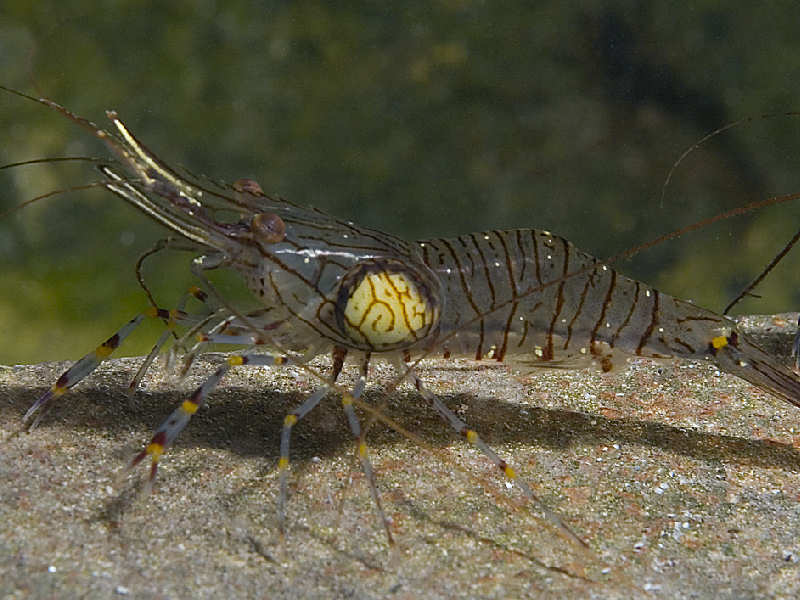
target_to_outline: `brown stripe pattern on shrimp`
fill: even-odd
[[[46,411],[106,359],[145,318],[162,320],[167,328],[134,380],[139,381],[153,358],[170,338],[191,357],[213,343],[241,344],[245,350],[231,356],[167,417],[129,466],[150,461],[149,486],[164,453],[230,370],[255,365],[303,365],[319,354],[332,355],[332,373],[320,378],[320,386],[284,419],[281,436],[279,514],[283,527],[287,500],[291,431],[331,391],[339,395],[379,517],[390,541],[390,526],[382,509],[361,424],[355,410],[366,386],[369,362],[383,359],[396,367],[399,378],[411,382],[436,413],[537,504],[555,529],[581,547],[583,541],[553,512],[546,508],[509,465],[431,391],[408,364],[433,353],[506,362],[524,369],[540,367],[616,369],[630,357],[704,360],[800,407],[800,379],[748,339],[730,319],[635,281],[548,231],[531,229],[499,230],[412,242],[269,195],[253,180],[241,180],[224,189],[193,181],[171,169],[137,140],[114,111],[107,112],[114,131],[105,130],[49,100],[32,98],[71,119],[103,141],[122,166],[100,165],[104,187],[180,235],[198,253],[191,266],[199,281],[171,311],[153,304],[69,368],[30,408],[22,420],[29,427],[36,426]],[[239,272],[263,308],[241,313],[216,292],[203,272],[224,267]],[[360,365],[360,378],[350,390],[336,383],[348,355]],[[201,303],[198,313],[186,310],[188,301]]]

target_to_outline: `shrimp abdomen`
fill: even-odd
[[[560,237],[541,230],[522,229],[506,231],[495,230],[447,239],[419,241],[425,263],[442,279],[446,298],[437,342],[444,352],[499,359],[513,358],[514,363],[533,366],[582,367],[594,363],[607,372],[625,356],[711,360],[726,372],[732,373],[796,405],[800,405],[800,379],[739,332],[734,322],[727,317],[664,293],[624,275]]]

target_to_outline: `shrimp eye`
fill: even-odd
[[[251,229],[253,233],[259,241],[270,244],[278,243],[285,238],[286,228],[285,224],[279,216],[273,213],[258,213],[252,218]]]
[[[259,183],[251,179],[243,178],[235,181],[232,185],[235,191],[248,193],[257,196],[263,196],[265,195]]]

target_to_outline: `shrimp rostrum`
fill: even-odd
[[[279,516],[284,522],[291,429],[332,390],[340,390],[336,382],[346,354],[356,357],[362,372],[354,388],[339,394],[379,516],[391,540],[355,407],[365,387],[369,362],[377,357],[389,361],[451,427],[487,456],[499,470],[527,495],[560,533],[583,544],[488,445],[422,383],[408,363],[433,353],[509,362],[516,367],[593,367],[609,372],[630,357],[703,359],[800,407],[800,379],[749,340],[730,319],[623,276],[609,266],[548,231],[526,229],[488,232],[413,242],[329,216],[323,212],[266,195],[255,181],[241,180],[228,188],[218,189],[191,181],[167,166],[136,139],[114,112],[107,113],[115,129],[108,132],[48,100],[38,100],[93,132],[115,154],[127,174],[115,166],[102,166],[103,186],[184,237],[198,252],[192,267],[202,284],[189,292],[208,304],[208,316],[198,321],[179,307],[171,312],[153,305],[68,369],[23,417],[34,426],[48,406],[90,373],[147,317],[186,327],[200,343],[240,343],[246,350],[231,356],[158,427],[148,445],[131,461],[131,466],[149,458],[151,481],[161,456],[228,371],[235,366],[301,364],[324,352],[333,356],[333,373],[284,420],[281,438]],[[216,293],[202,272],[222,266],[238,271],[263,307],[241,314]]]

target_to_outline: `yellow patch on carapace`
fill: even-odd
[[[436,310],[408,276],[400,272],[379,271],[366,274],[348,297],[344,310],[344,320],[347,333],[355,341],[361,343],[365,342],[376,349],[384,348],[405,342],[412,343],[418,339],[418,333],[427,330],[436,320]]]
[[[717,336],[712,339],[711,343],[714,349],[720,349],[728,345],[728,338],[725,336]]]
[[[190,414],[194,414],[198,410],[199,406],[198,404],[190,400],[185,400],[181,406],[184,412]]]

